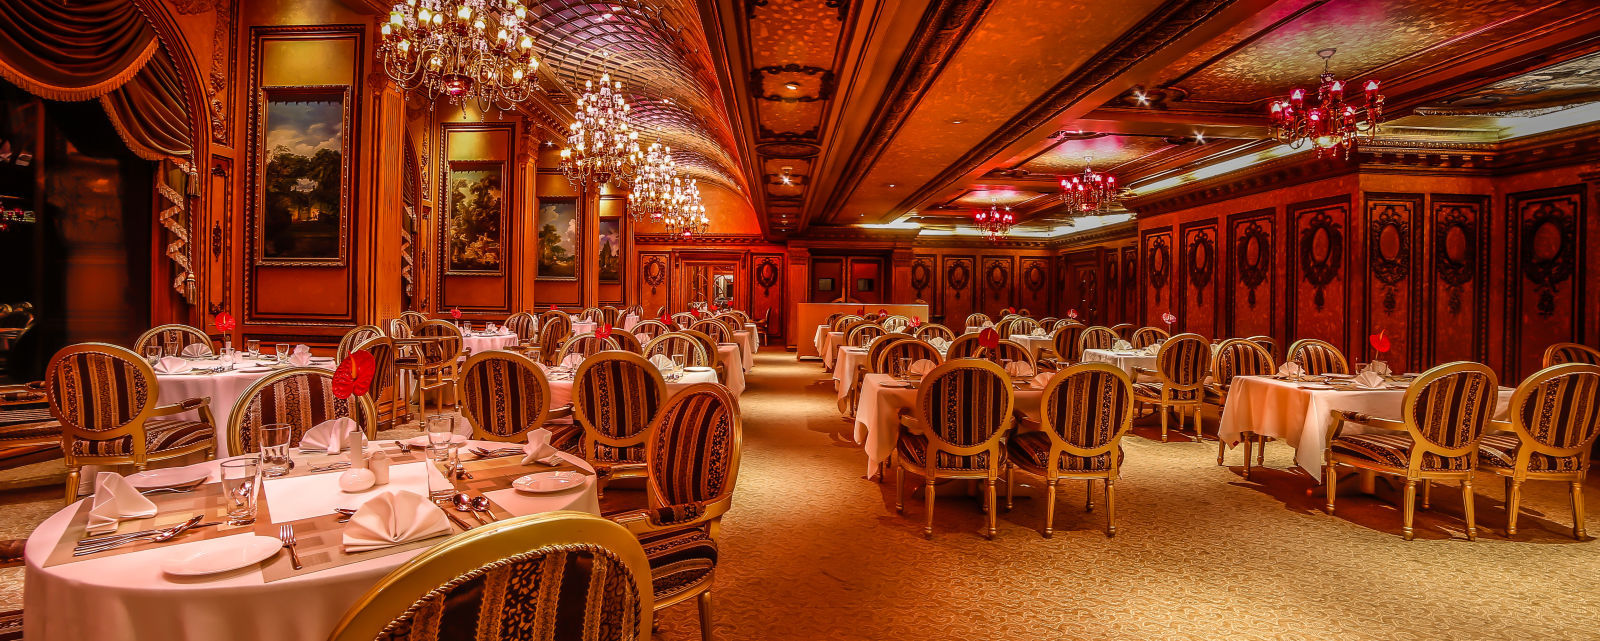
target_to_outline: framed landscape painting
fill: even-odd
[[[536,218],[538,259],[538,280],[578,280],[578,257],[581,222],[577,214],[577,202],[575,198],[546,198],[539,199],[539,208]]]
[[[499,275],[503,273],[502,233],[505,217],[505,201],[503,197],[504,163],[497,161],[454,161],[449,164],[445,193],[448,205],[445,240],[447,275]]]
[[[271,87],[261,89],[258,142],[260,175],[256,260],[264,264],[343,265],[347,230],[347,178],[349,146],[345,133],[350,123],[347,86]]]
[[[621,230],[622,226],[620,217],[598,219],[598,281],[604,283],[620,283],[623,267],[623,240]]]

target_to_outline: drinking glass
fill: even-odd
[[[685,370],[686,362],[686,354],[674,354],[672,358],[673,358],[674,369],[677,374],[681,376]]]
[[[256,520],[259,477],[259,460],[255,457],[242,457],[221,462],[221,477],[226,504],[229,525],[250,525]]]
[[[289,445],[292,435],[292,426],[284,423],[262,425],[258,431],[261,449],[260,472],[265,477],[272,478],[284,476],[289,472],[292,466],[289,450]]]
[[[897,357],[897,376],[899,380],[904,381],[908,380],[911,376],[910,369],[912,362],[911,358],[907,357]]]
[[[471,334],[472,330],[472,325],[471,321],[463,321],[461,326],[462,334]]]
[[[159,345],[152,344],[146,346],[144,350],[144,355],[147,361],[153,365],[159,361],[163,356],[163,348]]]
[[[437,414],[428,417],[426,427],[429,458],[437,464],[442,462],[447,475],[449,469],[453,467],[452,455],[454,451],[452,444],[454,433],[454,421],[451,415]],[[454,493],[454,486],[447,480],[441,487],[435,487],[435,482],[430,472],[429,477],[430,498],[434,500],[449,499]]]
[[[275,344],[276,357],[279,364],[283,364],[287,363],[290,352],[290,345],[282,343]]]
[[[163,337],[164,352],[166,356],[177,356],[180,352],[180,348],[178,338],[176,332],[166,332]]]
[[[256,339],[247,339],[246,344],[247,353],[252,357],[260,357],[260,340]]]

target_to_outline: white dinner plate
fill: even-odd
[[[238,368],[236,371],[247,373],[264,373],[273,371],[274,367],[256,366],[254,367],[248,367]]]
[[[189,466],[148,470],[126,475],[126,480],[136,489],[148,489],[178,487],[193,484],[209,477],[209,470],[205,464]]]
[[[699,366],[691,366],[683,368],[687,372],[712,372],[715,370],[711,367]]]
[[[403,441],[409,446],[421,448],[426,448],[430,445],[427,434],[419,436],[410,438]],[[454,444],[464,444],[470,439],[465,435],[457,434],[453,434],[450,441]]]
[[[519,491],[531,493],[548,493],[557,492],[580,486],[584,483],[584,475],[578,472],[563,470],[534,473],[516,479],[512,484],[513,488]]]
[[[311,362],[332,362],[335,360],[333,357],[321,356],[315,356],[311,358]]]
[[[162,572],[178,576],[200,576],[226,572],[251,566],[271,557],[283,547],[282,541],[273,537],[237,535],[199,542],[176,549],[176,553],[164,559],[161,564]]]

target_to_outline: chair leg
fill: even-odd
[[[1043,534],[1044,538],[1051,538],[1053,534],[1053,521],[1055,509],[1055,504],[1058,479],[1051,479],[1046,482],[1047,490],[1046,513]]]
[[[1168,410],[1164,407],[1158,407],[1157,411],[1160,413],[1161,431],[1161,441],[1164,443],[1168,442]]]
[[[1217,460],[1217,465],[1220,466],[1224,465],[1224,457],[1226,449],[1226,442],[1219,437],[1218,441]]]
[[[993,478],[989,478],[985,480],[986,490],[986,502],[989,507],[988,514],[988,526],[986,534],[986,538],[991,540],[995,537],[997,530],[997,506],[996,502],[997,492],[997,479]]]
[[[1421,509],[1425,511],[1430,509],[1431,505],[1431,482],[1425,479],[1419,482],[1421,489]]]
[[[68,469],[65,488],[65,499],[64,504],[69,505],[77,500],[78,488],[81,468],[77,466],[73,466]]]
[[[1516,525],[1520,506],[1520,490],[1521,482],[1507,476],[1505,480],[1506,490],[1506,499],[1507,521],[1506,534],[1508,538],[1515,535],[1517,531]]]
[[[931,539],[933,531],[933,525],[935,498],[935,485],[932,478],[925,480],[925,522],[924,535],[926,539]]]
[[[1337,471],[1334,465],[1331,463],[1325,463],[1323,470],[1325,495],[1325,511],[1330,515],[1334,514],[1335,510],[1335,498],[1337,490]]]
[[[1265,437],[1257,435],[1253,435],[1257,446],[1256,457],[1256,467],[1264,466],[1264,460],[1265,444],[1268,439]]]
[[[1014,508],[1014,468],[1008,465],[1006,471],[1006,496],[1007,500],[1006,509],[1008,512]]]
[[[712,620],[711,613],[712,597],[711,592],[708,590],[698,595],[698,604],[702,641],[712,641],[713,637],[712,630]]]
[[[1403,539],[1409,541],[1414,539],[1414,518],[1416,499],[1417,480],[1412,479],[1407,479],[1404,490],[1403,511]]]
[[[1476,541],[1475,504],[1472,478],[1462,480],[1461,487],[1464,505],[1464,514],[1466,522],[1467,534],[1468,541]]]
[[[1203,442],[1203,425],[1202,414],[1199,406],[1191,406],[1189,409],[1194,425],[1196,442]]]
[[[885,480],[885,475],[887,471],[886,461],[881,461],[878,466],[878,474],[876,479],[877,483],[882,484]]]
[[[904,469],[898,463],[898,461],[891,460],[896,472],[895,497],[895,507],[897,512],[903,514],[904,510],[903,485],[904,477]]]
[[[1086,479],[1086,491],[1085,512],[1092,512],[1094,508],[1094,499],[1095,485],[1093,479]]]
[[[1254,438],[1252,434],[1247,433],[1242,436],[1242,440],[1244,460],[1244,471],[1243,475],[1246,480],[1250,479],[1251,469],[1251,457]]]
[[[1586,534],[1585,527],[1585,518],[1583,498],[1583,490],[1581,481],[1571,481],[1569,493],[1570,491],[1574,520],[1574,527],[1573,532],[1574,538],[1581,540],[1585,538]]]
[[[1114,479],[1108,478],[1105,481],[1105,496],[1107,523],[1106,531],[1108,537],[1112,537],[1116,534],[1114,492]]]

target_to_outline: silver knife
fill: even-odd
[[[76,547],[86,547],[118,540],[156,534],[168,530],[171,526],[156,528],[149,530],[119,534],[105,535],[82,539],[77,543]],[[221,522],[198,523],[190,527],[204,527],[220,525]],[[190,519],[191,522],[200,520],[204,515],[198,515]]]

